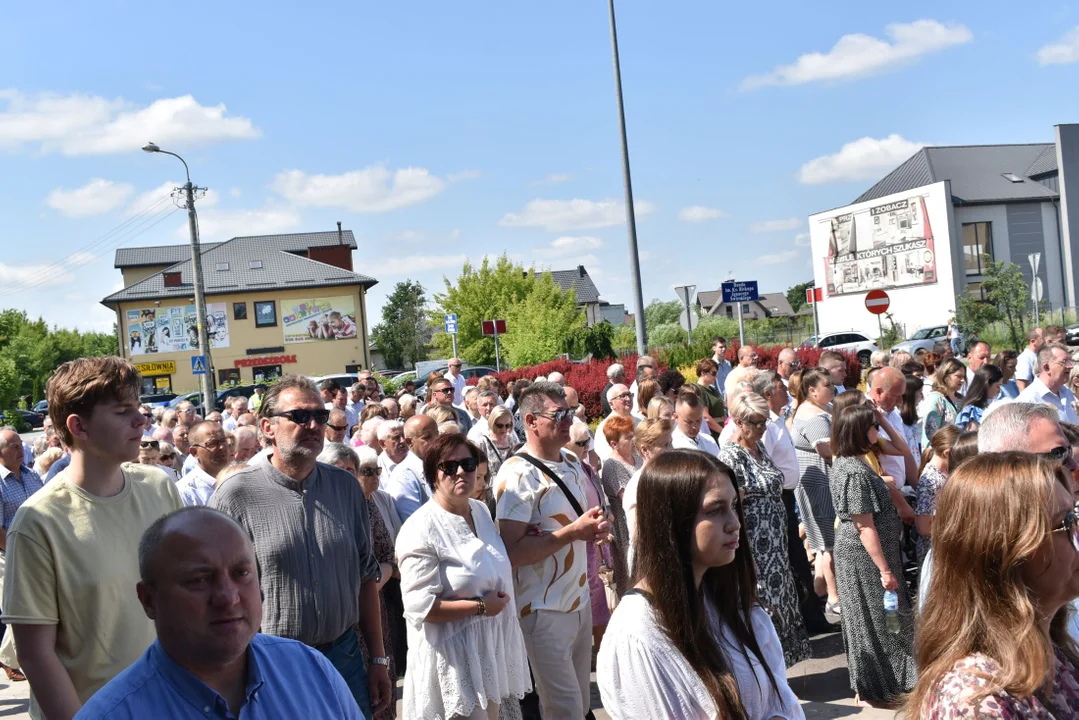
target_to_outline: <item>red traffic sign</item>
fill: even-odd
[[[890,308],[890,300],[888,295],[884,290],[876,289],[871,291],[866,295],[865,302],[865,306],[870,313],[880,315],[885,313]]]
[[[506,324],[505,320],[496,320],[492,321],[482,321],[482,334],[485,336],[492,336],[496,334],[501,335],[506,334]]]
[[[817,302],[821,302],[823,299],[823,288],[806,288],[806,304],[813,304]]]

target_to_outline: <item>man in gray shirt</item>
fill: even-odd
[[[274,450],[268,461],[235,473],[214,492],[209,505],[230,515],[251,535],[260,572],[265,611],[262,624],[263,633],[298,640],[322,652],[344,678],[366,718],[387,707],[394,699],[383,642],[378,591],[379,567],[372,553],[367,506],[361,485],[346,471],[315,461],[323,446],[324,427],[329,415],[315,385],[307,378],[288,374],[267,391],[259,410],[259,428]],[[365,668],[353,626],[359,623],[372,658],[372,667]]]

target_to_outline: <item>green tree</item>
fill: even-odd
[[[537,276],[531,271],[527,277],[532,286],[524,299],[511,305],[506,315],[507,334],[499,338],[503,354],[512,366],[518,367],[546,362],[567,351],[567,344],[585,324],[584,316],[577,306],[575,293],[565,291],[553,281],[550,273],[543,273]]]
[[[509,310],[527,297],[536,281],[521,266],[512,262],[504,253],[493,261],[486,256],[478,267],[466,262],[455,283],[444,277],[445,292],[433,294],[439,309],[431,313],[432,322],[442,325],[443,314],[456,313],[458,321],[457,347],[459,356],[472,365],[494,365],[495,357],[493,338],[482,336],[481,322],[485,320],[508,319]],[[452,339],[448,334],[440,333],[434,336],[434,343],[443,357],[449,357],[452,352]],[[517,332],[513,327],[509,332]]]
[[[654,298],[644,310],[645,318],[645,325],[649,335],[649,342],[653,343],[651,336],[659,326],[679,323],[679,318],[684,308],[683,303],[677,300],[664,302]]]
[[[631,351],[636,349],[636,332],[634,323],[633,324],[621,325],[613,329],[612,338],[612,347],[616,352]]]
[[[1024,343],[1024,318],[1028,304],[1029,288],[1018,265],[1012,263],[990,262],[986,268],[982,285],[987,297],[987,302],[994,306],[1008,329],[1009,338],[1014,349],[1019,350]]]
[[[569,339],[568,346],[568,352],[577,357],[590,356],[594,359],[615,359],[614,344],[615,328],[605,320],[590,327],[580,327]]]
[[[794,312],[797,313],[806,303],[806,290],[815,286],[815,282],[811,280],[794,286],[788,289],[786,293],[786,297]]]
[[[958,298],[955,319],[960,332],[964,337],[981,336],[988,327],[1002,318],[997,307],[987,302],[976,300],[968,296],[964,295]]]
[[[382,310],[382,321],[373,328],[371,335],[373,342],[382,354],[388,367],[395,368],[411,367],[417,362],[427,359],[427,343],[430,338],[429,324],[425,306],[426,302],[425,290],[420,283],[407,280],[397,283]]]

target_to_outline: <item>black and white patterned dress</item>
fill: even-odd
[[[791,434],[794,442],[800,473],[799,483],[795,490],[795,496],[800,517],[812,550],[819,552],[831,550],[834,540],[835,511],[829,481],[829,464],[816,452],[817,443],[830,440],[831,432],[831,417],[828,413],[822,412],[815,415],[794,420]]]
[[[889,701],[913,688],[917,680],[913,651],[914,623],[909,591],[903,575],[901,552],[902,524],[883,479],[860,459],[853,457],[839,457],[834,460],[831,471],[831,489],[840,523],[835,541],[834,556],[836,582],[842,602],[842,626],[852,687],[863,701]],[[851,515],[871,514],[880,540],[880,546],[890,569],[899,582],[900,633],[892,634],[887,631],[880,572],[861,541],[858,529],[851,520]]]
[[[742,505],[751,552],[757,569],[759,600],[771,611],[771,617],[782,646],[786,668],[812,656],[809,641],[800,610],[799,598],[788,559],[786,511],[782,499],[783,474],[767,454],[762,443],[758,443],[759,460],[739,444],[727,442],[721,445],[719,459],[734,470],[736,484],[743,493]]]

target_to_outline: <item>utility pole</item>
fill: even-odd
[[[206,372],[201,378],[200,384],[203,397],[203,416],[215,411],[215,379],[208,333],[200,248],[194,197],[195,188],[191,182],[188,164],[177,154],[163,149],[151,142],[142,148],[145,152],[166,154],[177,158],[183,163],[187,182],[183,187],[188,215],[190,240],[192,255],[192,267],[199,350],[206,360]]]
[[[639,355],[644,355],[647,350],[647,340],[639,258],[635,224],[635,217],[623,99],[614,5],[614,0],[608,0],[611,39],[621,146],[623,177],[625,196],[630,263],[633,288],[633,300],[636,317],[635,322],[637,349]]]

